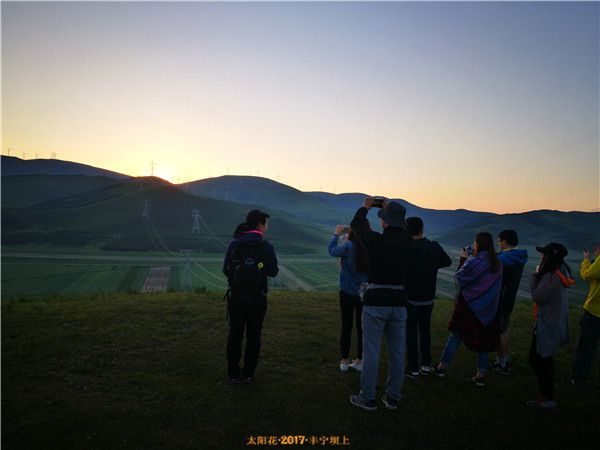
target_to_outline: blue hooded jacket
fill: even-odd
[[[513,309],[524,267],[528,260],[528,255],[527,250],[515,249],[510,249],[497,254],[498,258],[503,266],[502,288],[498,308],[498,315],[502,315],[507,316],[511,314]]]
[[[360,297],[360,287],[362,283],[367,281],[367,276],[366,272],[358,272],[355,268],[355,254],[353,244],[351,241],[347,241],[338,246],[339,236],[333,235],[329,243],[328,248],[330,256],[341,257],[341,267],[339,281],[340,289],[347,293],[349,296]]]

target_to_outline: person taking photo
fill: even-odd
[[[362,207],[358,209],[351,224],[351,228],[357,239],[367,250],[369,265],[367,271],[367,281],[362,288],[363,310],[362,322],[363,328],[363,362],[359,394],[351,395],[350,402],[357,407],[370,411],[377,410],[376,392],[379,369],[379,362],[382,336],[386,338],[389,360],[389,373],[382,401],[386,408],[394,410],[398,408],[404,374],[404,352],[406,333],[405,326],[407,314],[404,287],[406,279],[406,268],[408,237],[405,228],[405,207],[394,201],[387,203],[386,199],[377,199],[381,208],[377,215],[381,219],[382,233],[370,230],[368,226],[367,213],[373,206],[376,199],[367,196]]]

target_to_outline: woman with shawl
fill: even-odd
[[[445,376],[446,369],[453,359],[462,341],[468,349],[477,353],[477,371],[472,380],[477,386],[485,387],[485,374],[489,367],[488,353],[497,350],[499,343],[500,330],[496,317],[498,302],[501,289],[502,273],[502,266],[496,255],[494,244],[491,234],[486,232],[480,232],[475,236],[473,254],[469,256],[466,249],[462,249],[459,267],[455,275],[459,288],[452,317],[448,326],[450,333],[441,360],[434,372],[437,376]]]

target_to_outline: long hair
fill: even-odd
[[[489,232],[481,232],[476,234],[475,238],[475,242],[477,247],[477,252],[483,251],[487,251],[488,260],[490,265],[490,270],[493,274],[498,271],[500,266],[500,263],[497,257],[492,236]]]
[[[355,258],[355,270],[358,272],[367,272],[369,265],[369,259],[367,250],[364,244],[357,233],[354,233],[352,229],[351,229],[348,235],[348,240],[353,243],[353,250]],[[364,229],[371,230],[369,222],[368,221],[365,225]]]
[[[234,239],[236,239],[241,236],[244,232],[251,230],[253,228],[247,223],[249,222],[243,222],[237,226],[233,234]]]
[[[572,273],[570,268],[561,256],[551,253],[544,253],[541,260],[539,269],[536,275],[536,281],[539,282],[542,277],[547,273],[551,273],[558,269],[563,265],[566,270],[568,276],[572,278]]]

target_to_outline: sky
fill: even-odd
[[[176,183],[229,174],[265,176],[305,191],[358,192],[403,199],[426,208],[475,210],[503,213],[542,209],[596,211],[600,209],[599,146],[599,2],[537,2],[435,2],[238,3],[2,2],[2,153],[27,159],[51,157],[79,162],[135,176],[156,175]]]

